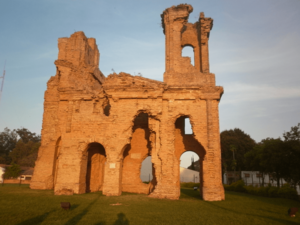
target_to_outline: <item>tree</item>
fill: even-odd
[[[7,128],[5,128],[3,132],[0,133],[0,163],[7,164],[16,163],[22,166],[28,166],[33,167],[35,161],[37,157],[38,147],[39,149],[41,137],[35,133],[30,132],[28,129],[24,128],[13,130],[12,131]]]
[[[16,145],[16,146],[13,150],[9,155],[11,158],[13,163],[14,163],[18,164],[22,166],[33,167],[35,166],[35,162],[37,157],[39,146],[40,148],[40,142],[37,142],[29,141],[26,143],[21,140],[19,140]]]
[[[244,157],[244,154],[252,150],[253,148],[256,144],[254,140],[247,134],[238,128],[222,131],[220,135],[221,137],[221,145],[222,159],[222,163],[223,171],[226,171],[227,167],[233,170],[235,169],[240,171],[246,169]]]
[[[9,153],[14,149],[17,142],[18,136],[15,130],[11,131],[10,129],[6,128],[5,128],[3,132],[0,133],[0,163],[3,164],[10,164],[11,162],[11,160],[9,156]]]
[[[285,149],[284,142],[279,138],[275,139],[271,138],[263,139],[260,143],[261,148],[260,157],[260,166],[264,167],[266,172],[273,173],[275,174],[277,182],[277,187],[280,187],[280,178],[283,178],[286,173],[287,175],[287,171],[288,157],[288,153]]]
[[[295,189],[297,185],[300,185],[300,169],[299,165],[300,159],[300,123],[297,124],[299,125],[290,128],[292,129],[288,132],[283,133],[285,149],[287,153],[287,159],[288,163],[286,164],[287,170],[286,174],[284,174],[284,178],[287,182],[291,183]]]
[[[7,167],[4,174],[4,178],[8,179],[9,178],[13,177],[14,178],[18,177],[20,174],[21,170],[19,165],[13,163],[11,166]]]
[[[286,142],[287,141],[300,141],[300,123],[297,124],[299,125],[292,127],[291,126],[291,131],[289,132],[285,132],[284,131],[283,136]]]
[[[19,136],[21,140],[25,143],[30,142],[28,141],[36,142],[40,142],[41,140],[41,136],[31,132],[27,129],[26,128],[22,128],[20,129],[14,130]]]
[[[262,158],[263,149],[263,145],[260,143],[258,143],[252,150],[248,152],[244,155],[245,159],[245,165],[248,170],[257,171],[259,171],[262,175],[262,186],[264,186],[264,182],[265,174],[267,170],[266,166],[263,164],[261,164]]]

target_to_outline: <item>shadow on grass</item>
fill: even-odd
[[[128,219],[126,217],[124,213],[119,213],[118,215],[118,219],[115,221],[113,225],[128,225],[130,224]]]
[[[39,224],[43,222],[47,217],[48,215],[54,211],[54,210],[47,212],[43,214],[32,218],[24,221],[23,222],[16,224],[19,225],[28,225]]]
[[[95,202],[99,199],[100,195],[98,195],[98,197],[89,204],[83,211],[72,218],[65,223],[65,225],[73,225],[78,223],[87,213]],[[98,224],[104,225],[106,223],[100,222]],[[76,206],[75,208],[79,206],[77,205],[73,205]]]
[[[226,191],[225,193],[225,197],[227,192],[229,194],[231,195],[236,196],[242,197],[240,196],[250,199],[254,199],[255,197],[255,200],[274,205],[280,206],[282,205],[282,201],[294,201],[294,205],[298,205],[299,203],[300,202],[294,199],[283,198],[275,197],[269,197],[265,196],[255,195],[248,193],[242,192]],[[276,200],[270,202],[270,198],[271,199]]]
[[[202,196],[201,196],[199,191],[197,190],[198,191],[194,191],[194,189],[186,188],[181,188],[181,192],[180,199],[189,198],[195,198],[201,200],[202,200]]]
[[[242,214],[248,216],[259,217],[261,218],[270,220],[275,222],[279,222],[283,224],[287,224],[294,225],[298,224],[299,225],[299,223],[297,222],[286,220],[278,218],[276,218],[268,216],[263,216],[255,214],[252,214],[238,211],[230,209],[217,205],[217,203],[207,201],[206,203],[223,210],[228,211],[232,213],[238,214]],[[288,215],[287,218],[289,218]],[[271,222],[270,224],[272,224]]]

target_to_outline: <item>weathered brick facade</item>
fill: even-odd
[[[189,14],[193,9],[190,5],[182,4],[165,10],[161,16],[166,39],[166,70],[164,74],[164,82],[157,81],[124,73],[110,75],[106,78],[99,69],[99,52],[94,38],[86,38],[83,32],[76,32],[69,38],[60,38],[58,42],[59,52],[56,62],[57,74],[49,79],[45,96],[42,135],[42,141],[31,185],[32,189],[54,189],[55,194],[83,193],[100,190],[107,196],[120,195],[122,191],[147,194],[151,197],[159,198],[178,199],[180,195],[180,177],[179,170],[181,154],[188,150],[196,152],[200,156],[201,172],[201,192],[204,200],[211,201],[224,200],[224,194],[221,175],[221,161],[218,105],[224,88],[215,85],[215,75],[209,72],[208,41],[212,23],[212,18],[205,18],[201,12],[199,21],[193,24],[187,22]],[[140,178],[141,163],[148,155],[152,156],[154,178],[150,184],[143,184]],[[191,65],[190,58],[181,56],[182,47],[193,46],[196,66]],[[184,118],[190,118],[194,135],[184,135]]]

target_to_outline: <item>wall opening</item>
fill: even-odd
[[[142,112],[135,117],[133,126],[132,131],[133,131],[130,144],[125,148],[123,155],[122,181],[122,191],[127,192],[136,193],[140,193],[149,194],[152,190],[149,185],[155,186],[154,184],[150,184],[143,183],[144,180],[149,182],[149,170],[146,174],[142,174],[142,169],[144,172],[144,166],[142,165],[149,163],[149,156],[151,155],[150,132],[148,125],[148,114]],[[150,176],[151,183],[155,179],[152,179],[154,172],[151,168],[152,176]],[[151,167],[152,166],[151,159],[150,160]],[[146,160],[145,164],[143,162]]]
[[[106,155],[104,147],[100,144],[95,142],[88,144],[87,157],[87,163],[86,184],[86,192],[91,192],[102,191],[103,182],[104,178],[104,174],[106,159]]]
[[[102,107],[103,109],[103,113],[107,116],[111,115],[110,114],[110,112],[111,106],[108,97],[103,103]]]
[[[203,179],[203,160],[206,153],[204,148],[198,141],[194,135],[185,135],[185,126],[186,122],[185,122],[188,117],[187,115],[183,115],[178,118],[175,122],[175,142],[174,140],[175,148],[175,155],[178,161],[178,166],[174,167],[174,173],[178,174],[177,182],[178,184],[178,188],[179,194],[182,182],[186,183],[189,182],[196,183],[195,186],[198,186],[199,195],[202,195]],[[181,191],[190,191],[188,190],[181,189]],[[194,162],[192,165],[192,161]]]
[[[192,126],[190,122],[190,119],[189,118],[185,118],[184,121],[184,134],[187,135],[192,135],[193,133]]]
[[[198,154],[192,151],[187,151],[183,153],[180,158],[180,182],[183,183],[189,182],[198,183],[200,182],[200,162]]]
[[[180,184],[180,194],[186,195],[190,195],[201,196],[203,195],[203,156],[199,156],[195,151],[186,151],[181,155],[180,160],[180,176],[179,180]]]
[[[146,157],[142,163],[141,169],[140,172],[140,179],[141,179],[143,183],[150,183],[153,178],[153,165],[151,161],[152,157],[150,156]]]
[[[191,46],[186,46],[182,48],[182,57],[189,57],[192,65],[195,66],[194,53],[194,48]]]

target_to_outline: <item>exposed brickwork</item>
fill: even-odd
[[[191,5],[182,5],[165,9],[162,15],[163,27],[166,39],[166,70],[164,74],[164,82],[157,81],[124,73],[110,75],[106,78],[99,69],[99,52],[94,38],[85,38],[84,32],[76,32],[69,38],[59,38],[59,54],[55,63],[58,73],[48,81],[45,95],[42,140],[33,178],[30,186],[34,189],[54,189],[56,194],[64,194],[83,193],[102,190],[104,195],[111,196],[121,195],[122,191],[149,194],[150,197],[176,199],[180,197],[180,177],[179,173],[180,155],[186,151],[194,151],[200,156],[201,176],[201,190],[204,200],[213,201],[225,199],[221,176],[221,162],[218,105],[223,91],[222,87],[215,86],[215,75],[209,72],[208,43],[209,33],[212,26],[212,19],[206,18],[202,12],[198,22],[191,24],[187,22],[189,14],[193,9]],[[154,178],[150,184],[143,184],[140,179],[140,170],[142,162],[148,155],[152,156]],[[181,56],[182,47],[193,46],[195,55],[195,66],[191,65],[190,58]],[[190,118],[194,135],[184,135],[184,120]]]

